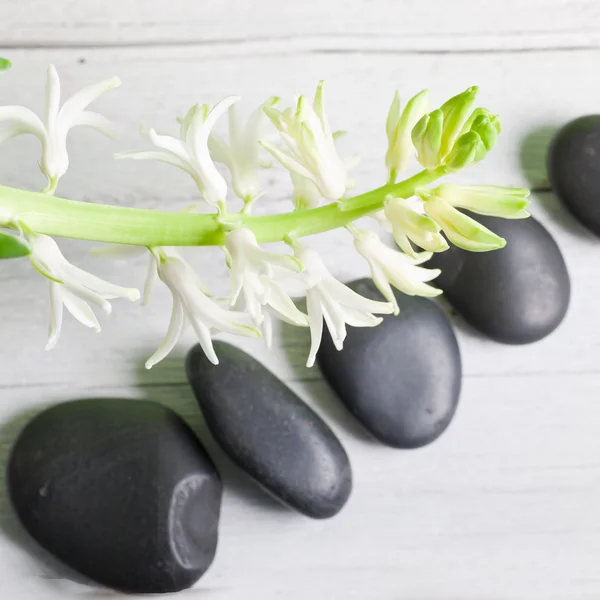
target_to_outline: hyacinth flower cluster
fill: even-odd
[[[347,327],[372,327],[380,324],[383,315],[400,312],[393,287],[408,295],[436,297],[441,292],[432,283],[440,271],[426,266],[433,253],[446,251],[450,243],[474,253],[502,248],[506,242],[470,215],[482,214],[512,219],[527,218],[528,190],[486,185],[431,184],[481,161],[495,145],[501,130],[499,118],[486,109],[474,106],[478,89],[473,86],[431,111],[428,91],[422,91],[403,105],[396,93],[385,124],[388,146],[384,159],[389,178],[381,187],[352,196],[350,191],[356,184],[348,174],[356,159],[341,158],[335,145],[340,134],[332,130],[326,110],[324,82],[319,83],[313,101],[300,95],[289,108],[280,108],[280,98],[270,98],[243,122],[238,111],[239,97],[230,96],[213,105],[197,104],[178,120],[179,135],[167,135],[145,127],[146,149],[118,153],[115,158],[161,162],[176,167],[194,180],[200,202],[209,205],[211,213],[153,211],[71,201],[54,196],[59,182],[69,166],[67,139],[70,129],[85,125],[111,137],[116,133],[111,122],[87,108],[96,98],[121,84],[116,77],[85,88],[62,103],[59,78],[53,65],[47,72],[45,112],[42,119],[24,106],[0,106],[0,143],[28,133],[38,138],[41,145],[40,167],[48,181],[41,193],[0,186],[0,258],[28,257],[35,269],[49,281],[50,313],[49,349],[59,340],[64,309],[83,325],[100,331],[96,310],[110,313],[114,299],[139,300],[139,290],[107,282],[71,264],[62,254],[55,238],[73,238],[113,244],[112,253],[146,253],[150,262],[144,297],[155,283],[162,282],[172,294],[172,310],[165,338],[145,365],[150,368],[167,356],[175,346],[186,324],[191,326],[210,362],[218,363],[211,337],[218,332],[263,339],[270,346],[274,319],[307,329],[312,339],[307,364],[313,366],[325,325],[338,349],[342,349]],[[316,250],[302,240],[306,236],[344,227],[353,240],[356,252],[365,260],[382,298],[381,302],[357,294],[333,276]],[[178,247],[219,245],[230,274],[229,298],[214,298],[200,274],[184,259]],[[269,160],[287,169],[291,176],[290,211],[261,217],[252,215],[253,204],[267,193],[261,171]],[[300,310],[289,289],[302,289],[306,297],[306,311]],[[423,169],[398,183],[398,178],[417,160]],[[216,134],[215,123],[228,116],[228,137]],[[229,209],[232,195],[242,200],[243,207],[235,213]],[[382,239],[382,231],[393,234],[394,248]],[[278,251],[264,249],[269,242],[282,242]],[[369,229],[362,225],[362,217],[372,217]]]

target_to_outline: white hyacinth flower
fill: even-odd
[[[311,180],[290,170],[290,174],[293,187],[293,199],[296,210],[309,209],[318,207],[322,200],[322,196],[315,184]]]
[[[140,296],[138,289],[124,287],[110,283],[69,263],[62,254],[56,242],[49,236],[31,233],[28,237],[31,249],[30,260],[37,271],[50,280],[50,321],[49,334],[46,350],[52,349],[56,344],[61,332],[63,317],[63,305],[82,324],[99,332],[100,326],[96,317],[89,304],[94,304],[110,315],[111,305],[108,300],[116,298],[125,298],[136,302]]]
[[[412,243],[429,252],[440,252],[448,249],[448,245],[440,231],[441,227],[424,213],[423,201],[417,198],[408,199],[388,197],[384,206],[383,215],[390,225],[395,241],[404,252],[412,258],[416,258],[417,254]]]
[[[313,181],[290,170],[290,174],[293,187],[293,199],[296,210],[317,208],[321,203],[323,197],[319,190],[313,182]],[[351,156],[341,159],[347,172],[348,172],[357,165],[360,159],[358,156]],[[356,181],[350,178],[346,179],[346,188],[350,189],[356,186]],[[344,131],[338,131],[333,133],[334,140],[337,144],[338,139],[347,133]]]
[[[231,276],[231,290],[230,305],[234,306],[239,297],[243,293],[247,310],[253,322],[257,327],[262,325],[268,347],[271,342],[271,316],[265,308],[272,309],[280,319],[297,326],[308,326],[308,317],[298,309],[282,287],[275,279],[274,267],[299,272],[303,269],[300,261],[293,256],[269,252],[262,249],[258,244],[255,236],[249,229],[239,228],[227,234],[225,246],[229,256]]]
[[[259,167],[263,165],[260,155],[261,148],[259,142],[266,117],[264,111],[264,106],[274,106],[279,98],[273,97],[252,112],[245,125],[240,122],[237,104],[230,105],[228,112],[229,122],[228,141],[226,141],[214,132],[210,134],[208,142],[210,153],[213,160],[223,164],[229,169],[232,179],[232,186],[236,195],[249,205],[262,194],[262,188],[258,174]]]
[[[145,368],[149,369],[162,360],[172,351],[181,335],[186,317],[190,322],[207,357],[211,363],[218,364],[218,359],[214,350],[211,335],[212,329],[246,337],[260,337],[260,333],[256,328],[245,324],[249,316],[245,313],[232,311],[222,308],[202,291],[197,275],[190,265],[178,256],[171,253],[167,254],[160,248],[153,249],[159,278],[165,283],[171,292],[173,299],[172,313],[166,336],[157,350],[146,362]]]
[[[298,98],[295,112],[290,108],[280,111],[272,107],[266,107],[265,112],[280,132],[280,136],[288,148],[287,152],[264,140],[259,141],[285,168],[312,181],[325,199],[337,201],[342,200],[347,188],[347,175],[345,167],[335,148],[334,138],[326,116],[324,104],[324,82],[320,82],[312,106],[303,95]]]
[[[428,90],[423,90],[411,99],[402,111],[399,93],[396,91],[388,113],[386,124],[386,133],[388,141],[388,147],[385,158],[385,163],[388,170],[390,183],[394,183],[398,174],[404,171],[408,168],[415,153],[411,138],[411,132],[415,125],[425,115],[429,103]]]
[[[431,258],[432,254],[428,252],[420,253],[414,258],[386,246],[374,231],[363,230],[355,233],[355,246],[358,252],[368,261],[373,281],[386,300],[393,306],[394,314],[399,314],[399,308],[391,285],[407,295],[427,296],[432,297],[439,295],[443,291],[426,284],[442,272],[438,269],[428,269],[418,266]]]
[[[356,327],[372,327],[377,325],[383,320],[379,317],[375,317],[373,313],[382,314],[389,314],[393,312],[393,307],[390,303],[371,300],[360,295],[334,278],[330,273],[315,250],[295,243],[294,247],[296,256],[303,264],[306,276],[307,293],[307,307],[310,324],[311,346],[306,366],[312,368],[322,338],[323,320],[325,320],[335,346],[338,350],[342,349],[346,334],[346,324]]]
[[[160,150],[150,151],[133,151],[117,153],[116,159],[153,160],[158,161],[177,167],[191,176],[205,201],[212,206],[223,207],[225,203],[227,194],[227,183],[223,177],[218,171],[209,153],[208,142],[211,131],[219,117],[230,107],[240,99],[236,96],[230,96],[221,101],[213,107],[209,105],[194,105],[180,121],[180,139],[167,135],[158,134],[153,128],[142,132]]]
[[[0,121],[7,124],[0,132],[0,143],[23,134],[31,134],[37,137],[42,145],[41,169],[48,179],[48,184],[44,191],[53,194],[59,180],[68,169],[69,161],[66,144],[68,131],[77,126],[89,126],[109,137],[115,137],[116,131],[111,122],[100,114],[86,110],[89,104],[105,92],[120,85],[120,80],[115,77],[84,88],[70,98],[60,108],[60,82],[55,66],[49,65],[47,73],[44,120],[42,120],[29,109],[22,106],[8,106],[0,107]]]

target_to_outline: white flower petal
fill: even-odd
[[[303,96],[299,96],[295,113],[288,109],[282,112],[271,109],[265,111],[279,130],[281,139],[285,142],[290,151],[289,156],[267,142],[262,142],[263,146],[286,168],[313,181],[324,198],[338,201],[342,199],[346,191],[347,172],[342,161],[336,151],[333,137],[325,114],[323,98],[323,82],[320,83],[312,106]]]
[[[316,185],[308,178],[301,176],[291,170],[290,173],[294,191],[294,203],[297,209],[308,209],[315,208],[320,204],[322,197]]]
[[[59,335],[62,319],[62,303],[73,316],[83,324],[99,331],[100,327],[96,318],[88,303],[96,304],[109,315],[112,307],[107,298],[124,297],[135,301],[139,296],[139,292],[132,288],[127,288],[109,283],[69,263],[62,254],[56,242],[49,236],[38,234],[30,234],[28,238],[32,251],[30,258],[32,264],[39,272],[51,281],[51,308],[50,331],[48,343],[49,348],[53,347]]]
[[[50,65],[47,74],[44,119],[43,123],[32,111],[21,106],[10,106],[0,107],[0,122],[8,123],[12,126],[0,133],[0,141],[5,141],[20,134],[29,133],[38,137],[42,143],[42,154],[39,163],[41,169],[48,179],[48,183],[43,191],[48,194],[53,194],[59,180],[69,167],[69,160],[66,144],[68,131],[76,125],[85,125],[93,127],[108,135],[112,135],[113,128],[105,118],[93,113],[82,113],[87,105],[101,93],[119,84],[117,79],[109,80],[83,90],[64,103],[60,109],[60,81],[54,65]]]
[[[219,364],[218,358],[214,350],[210,330],[194,313],[187,312],[188,316],[200,344],[205,354],[211,363],[215,365]]]
[[[192,177],[205,201],[213,206],[217,206],[221,210],[226,199],[227,193],[227,183],[216,167],[210,155],[208,145],[208,137],[215,120],[232,102],[237,101],[237,97],[230,97],[222,101],[211,111],[207,113],[208,109],[207,105],[193,107],[184,118],[180,120],[182,140],[170,136],[158,134],[154,129],[149,129],[147,133],[150,140],[172,157],[168,158],[163,154],[139,153],[120,154],[119,158],[126,157],[131,158],[146,159],[150,158],[162,161],[184,170]]]
[[[304,265],[308,288],[307,295],[308,316],[310,323],[312,342],[307,366],[313,366],[322,333],[322,320],[325,320],[336,348],[341,350],[346,334],[346,324],[353,326],[375,326],[381,320],[373,316],[372,312],[388,314],[394,311],[392,303],[373,301],[358,294],[343,284],[333,278],[314,249],[304,247],[297,240],[293,245],[296,255]]]
[[[199,157],[208,155],[208,138],[213,127],[220,116],[231,106],[241,99],[237,96],[229,96],[217,103],[211,110],[203,122],[199,118],[195,118],[191,125],[193,134],[192,138],[193,142],[194,153]]]
[[[79,283],[107,299],[116,298],[125,298],[135,302],[140,299],[140,292],[135,288],[129,288],[110,283],[71,264],[67,263],[63,268],[69,279],[75,280]]]
[[[307,359],[306,366],[310,368],[314,365],[317,353],[321,343],[323,328],[323,315],[319,296],[317,291],[313,289],[307,292],[307,309],[309,317],[310,325],[311,344],[309,354]]]
[[[397,134],[396,130],[401,114],[401,105],[399,93],[398,91],[395,91],[392,103],[390,107],[386,121],[386,134],[389,142],[393,142]]]
[[[255,161],[258,161],[258,153],[259,149],[258,144],[266,117],[264,110],[264,106],[277,102],[278,98],[270,98],[266,104],[261,105],[254,110],[249,117],[245,126],[241,145],[244,149],[246,153],[252,152]],[[235,108],[234,104],[230,110]]]
[[[83,325],[93,329],[97,332],[101,331],[99,323],[94,313],[85,300],[79,297],[63,286],[61,290],[62,300],[65,306],[72,316]]]
[[[74,116],[71,120],[71,127],[80,126],[88,126],[98,131],[111,139],[115,139],[118,135],[118,131],[115,125],[110,120],[96,112],[88,111],[84,111]]]
[[[155,365],[164,359],[173,349],[177,343],[181,335],[184,324],[184,312],[182,303],[178,298],[174,297],[171,318],[165,338],[155,353],[146,361],[145,366],[149,370]]]
[[[265,140],[260,140],[259,143],[279,162],[287,169],[314,182],[314,177],[307,169],[296,160],[276,147],[276,146]]]
[[[143,291],[141,306],[147,306],[149,303],[152,290],[156,281],[158,277],[158,272],[155,259],[151,256],[149,263],[148,269]]]
[[[326,136],[332,138],[332,134],[327,118],[325,108],[325,101],[324,97],[325,93],[324,91],[325,85],[325,81],[320,81],[316,91],[315,98],[313,103],[313,107],[314,111],[320,120],[323,131]]]
[[[237,302],[244,286],[244,264],[237,262],[232,264],[230,271],[230,306],[234,306]]]
[[[208,147],[212,160],[226,165],[231,174],[233,190],[238,197],[244,200],[247,210],[262,193],[262,189],[258,174],[258,169],[261,163],[259,153],[260,147],[258,143],[262,126],[266,117],[262,105],[251,114],[245,126],[241,125],[236,103],[228,108],[229,120],[229,129],[228,144],[212,131],[208,140]],[[271,99],[266,103],[273,103],[275,99]]]
[[[211,132],[208,141],[208,147],[210,155],[213,161],[224,164],[229,168],[232,169],[232,164],[230,152],[230,148],[228,145],[218,134]]]
[[[155,129],[152,128],[148,130],[148,137],[152,143],[156,146],[178,158],[184,164],[189,164],[189,156],[186,148],[183,142],[171,136],[158,134]]]
[[[190,176],[195,177],[195,174],[188,164],[179,157],[164,151],[128,151],[126,152],[120,152],[114,155],[114,158],[118,160],[124,159],[141,160],[148,160],[160,162],[174,166],[184,171]]]
[[[93,291],[78,283],[72,282],[65,282],[65,289],[63,293],[68,290],[73,295],[81,299],[86,303],[91,303],[96,305],[100,308],[107,314],[111,314],[112,310],[112,307],[108,300],[101,295]]]
[[[269,280],[265,282],[266,295],[265,298],[265,304],[269,305],[272,309],[278,313],[281,319],[291,324],[298,326],[308,326],[308,317],[298,309],[291,299],[277,282]]]
[[[321,307],[324,319],[330,333],[334,345],[338,351],[342,349],[347,333],[346,326],[343,313],[340,306],[330,297],[328,293],[321,291],[320,297],[321,301]]]
[[[47,72],[46,89],[45,116],[45,124],[48,131],[53,130],[56,126],[60,103],[60,81],[54,65],[49,65]]]
[[[381,314],[389,314],[393,312],[393,307],[387,302],[376,301],[362,296],[340,282],[332,278],[322,283],[330,294],[334,296],[346,306],[365,312]]]
[[[50,311],[49,332],[47,344],[45,349],[50,350],[55,347],[61,332],[63,316],[63,302],[61,292],[61,285],[52,281],[49,282],[50,296]]]
[[[177,118],[177,120],[180,125],[180,139],[185,142],[187,139],[189,129],[194,118],[200,108],[201,107],[197,104],[190,107],[185,116],[181,118]],[[147,131],[143,123],[142,126],[144,129],[141,130],[142,134],[147,136]]]
[[[296,272],[301,272],[303,267],[302,263],[295,257],[290,255],[271,252],[262,249],[257,246],[254,248],[250,248],[249,251],[255,261],[264,263],[286,269]]]
[[[159,275],[171,290],[173,294],[179,297],[183,305],[188,318],[198,333],[206,329],[209,333],[211,328],[229,333],[250,337],[260,337],[260,331],[244,322],[248,320],[248,314],[223,309],[215,302],[203,294],[196,282],[193,269],[181,259],[176,257],[168,257],[161,261],[159,267]]]
[[[242,134],[242,126],[241,126],[237,103],[236,103],[229,106],[228,113],[228,122],[229,136],[231,145],[239,146],[241,140]]]
[[[406,294],[424,296],[436,296],[443,293],[438,289],[424,283],[436,278],[441,272],[437,269],[428,269],[418,266],[431,258],[431,253],[427,252],[415,254],[415,259],[386,246],[373,231],[360,231],[355,236],[355,246],[359,253],[368,261],[371,271],[373,280],[380,291],[394,305],[396,314],[398,310],[390,284]]]
[[[13,123],[20,126],[23,133],[33,134],[43,142],[47,137],[46,130],[41,120],[30,110],[21,106],[4,106],[0,108],[0,122],[6,122]]]
[[[0,144],[1,144],[20,135],[30,133],[21,124],[17,123],[11,123],[4,126],[0,131]]]
[[[355,327],[374,327],[378,325],[383,321],[383,317],[377,317],[372,314],[360,311],[347,307],[340,307],[345,321],[348,325]]]
[[[250,314],[255,325],[260,325],[264,319],[263,306],[270,304],[277,312],[282,312],[282,319],[286,320],[285,314],[290,322],[294,323],[299,321],[302,325],[305,317],[296,308],[292,301],[274,279],[276,271],[286,270],[298,272],[302,270],[302,265],[296,257],[284,254],[280,254],[264,250],[258,245],[255,235],[247,228],[238,228],[227,234],[225,242],[225,249],[229,257],[228,264],[230,268],[230,305],[234,306],[243,290],[246,309]]]
[[[269,310],[266,310],[263,315],[263,320],[261,329],[263,338],[266,346],[270,350],[272,346],[273,332],[273,320]]]
[[[399,307],[396,298],[389,281],[384,272],[378,264],[374,263],[370,265],[371,269],[371,277],[376,287],[387,301],[393,306],[394,310],[393,315],[399,315]]]
[[[121,85],[120,78],[114,77],[91,85],[81,90],[75,94],[65,102],[59,112],[59,118],[63,126],[70,127],[71,119],[79,113],[85,110],[87,106],[104,93]]]

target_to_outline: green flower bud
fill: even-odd
[[[12,65],[10,61],[7,59],[1,58],[0,56],[0,71],[2,71],[10,69]]]
[[[444,116],[442,111],[438,109],[422,117],[413,128],[411,136],[413,144],[417,151],[418,156],[418,160],[423,167],[430,169],[436,168],[441,162],[441,158],[440,153],[442,137]]]
[[[444,157],[452,150],[457,139],[461,135],[464,125],[468,118],[472,110],[476,97],[479,88],[475,86],[469,88],[460,94],[450,99],[442,105],[441,110],[444,116],[441,149],[441,156]]]
[[[474,121],[471,127],[471,131],[476,132],[480,137],[488,152],[490,150],[495,146],[501,129],[499,119],[494,116],[489,116],[479,115]]]
[[[463,249],[475,252],[481,252],[499,249],[506,245],[506,241],[470,217],[457,210],[433,191],[425,190],[417,192],[425,203],[425,213],[440,226],[447,238],[455,245]]]
[[[489,117],[495,124],[497,128],[499,134],[501,131],[500,121],[498,116],[493,114],[492,112],[485,108],[479,107],[473,111],[463,127],[461,134],[466,133],[471,130],[473,124],[476,119],[481,115]]]
[[[393,235],[399,247],[408,255],[413,258],[417,258],[417,253],[411,243],[415,243],[419,248],[429,252],[440,252],[448,249],[448,244],[440,232],[440,227],[431,219],[419,211],[415,205],[420,202],[414,198],[408,199],[388,197],[384,207],[384,214],[392,229]]]
[[[447,158],[445,163],[447,168],[450,172],[455,172],[467,167],[478,162],[484,158],[487,152],[486,147],[478,133],[471,131],[460,136]]]
[[[479,214],[510,219],[521,219],[529,216],[527,209],[529,202],[528,197],[530,192],[526,189],[505,187],[489,185],[475,185],[467,186],[452,184],[444,184],[432,190],[432,194],[439,197],[452,206],[466,209]]]

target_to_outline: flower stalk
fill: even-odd
[[[223,246],[227,229],[216,214],[190,214],[92,204],[48,196],[47,194],[0,186],[0,226],[11,226],[11,222],[17,220],[33,231],[47,235],[92,241],[147,246]],[[429,185],[447,173],[443,166],[433,170],[424,170],[416,175],[397,184],[387,185],[346,200],[342,204],[334,203],[313,209],[292,211],[278,215],[254,216],[239,214],[239,226],[252,230],[259,243],[284,241],[292,232],[297,238],[340,228],[383,207],[386,197],[391,194],[397,197],[411,197],[419,187]]]
[[[332,131],[325,108],[323,81],[318,86],[313,103],[299,95],[294,106],[279,110],[273,97],[253,112],[244,126],[237,112],[238,96],[230,96],[214,105],[196,103],[179,122],[179,136],[170,136],[142,126],[141,132],[156,148],[118,153],[115,158],[158,161],[177,168],[191,178],[202,201],[212,209],[212,214],[194,214],[199,202],[181,212],[146,210],[72,201],[54,196],[58,182],[69,166],[67,134],[73,127],[85,125],[111,136],[115,128],[104,116],[87,110],[87,106],[105,92],[120,85],[116,77],[85,88],[60,105],[60,80],[52,64],[47,71],[46,110],[42,118],[23,106],[0,107],[0,144],[24,133],[36,136],[41,142],[40,166],[49,183],[41,193],[0,186],[0,258],[29,257],[34,268],[50,282],[50,324],[47,348],[57,344],[65,308],[79,322],[99,332],[100,324],[90,305],[110,314],[112,298],[140,299],[138,290],[101,279],[69,263],[53,237],[71,238],[112,244],[105,256],[149,254],[151,261],[142,299],[147,303],[151,286],[160,280],[172,294],[172,310],[164,340],[145,364],[149,369],[174,349],[187,322],[191,327],[211,363],[219,363],[211,340],[214,332],[262,338],[270,347],[274,318],[309,330],[311,343],[307,366],[313,365],[326,326],[336,347],[341,350],[348,327],[374,327],[387,315],[401,310],[391,286],[409,295],[435,296],[442,292],[430,283],[441,272],[423,266],[433,252],[444,252],[451,243],[468,250],[481,252],[501,248],[506,242],[462,211],[515,219],[527,217],[528,190],[490,186],[431,185],[434,181],[483,160],[496,143],[501,130],[499,118],[485,108],[473,108],[478,88],[471,87],[428,114],[428,91],[419,92],[402,110],[396,93],[386,121],[388,184],[349,198],[348,191],[356,184],[347,174],[358,158],[340,158],[335,143],[341,132]],[[337,280],[316,250],[305,245],[300,238],[344,227],[353,235],[355,251],[365,259],[384,301],[365,298]],[[271,154],[291,174],[293,208],[267,216],[251,216],[251,206],[266,193],[260,177],[263,150]],[[226,298],[214,298],[195,269],[183,258],[178,247],[221,246],[230,272],[230,291]],[[382,229],[391,233],[400,249],[392,248],[373,230],[359,228],[355,222],[368,215],[375,218]],[[397,177],[416,157],[424,170],[396,184]],[[283,241],[291,247],[293,255],[265,249],[262,244]],[[269,119],[280,135],[276,145],[261,131]],[[225,112],[229,118],[227,139],[213,130]],[[292,291],[307,294],[307,314],[301,311],[292,298]],[[231,190],[245,205],[233,212],[228,203]]]

